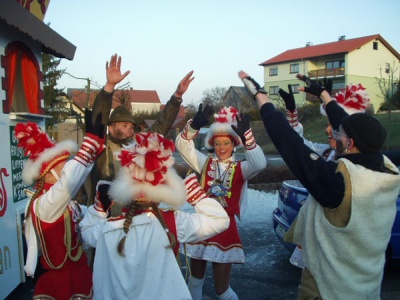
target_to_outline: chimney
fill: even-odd
[[[312,43],[311,42],[307,42],[306,45],[306,47],[312,46]]]
[[[338,37],[338,41],[346,40],[346,36],[344,35]]]

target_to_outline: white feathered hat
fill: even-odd
[[[58,164],[66,160],[70,157],[71,153],[77,150],[77,144],[71,140],[67,140],[56,144],[50,138],[47,134],[40,129],[36,123],[30,122],[25,123],[19,123],[15,126],[14,133],[15,137],[18,139],[18,146],[24,150],[24,155],[29,158],[24,165],[22,172],[22,178],[24,182],[30,185],[36,180],[42,177]]]
[[[336,92],[335,98],[338,104],[345,109],[346,112],[350,115],[354,113],[365,112],[367,108],[370,103],[370,98],[367,92],[365,86],[364,88],[360,82],[359,84],[355,85],[351,84],[346,86],[346,90],[340,90],[337,94]],[[321,103],[320,110],[322,115],[326,116],[326,112],[324,107]]]
[[[243,146],[241,139],[236,132],[232,129],[231,125],[237,126],[237,122],[236,118],[238,114],[238,110],[232,106],[228,106],[230,107],[225,107],[221,108],[217,114],[214,114],[215,121],[211,126],[206,136],[204,141],[206,149],[211,150],[214,148],[213,144],[215,137],[230,137],[233,141],[235,147],[239,147]]]
[[[128,204],[131,200],[142,201],[149,201],[158,203],[162,202],[173,207],[177,208],[184,204],[186,197],[186,189],[182,178],[178,175],[173,167],[174,161],[172,154],[175,149],[175,145],[173,141],[166,139],[161,135],[157,133],[137,133],[135,136],[135,141],[122,149],[119,155],[122,167],[110,187],[109,193],[112,199],[117,203],[124,205]]]

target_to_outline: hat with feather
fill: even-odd
[[[176,208],[184,204],[186,197],[186,189],[182,178],[178,175],[173,167],[174,161],[172,154],[175,150],[175,146],[174,142],[165,138],[161,134],[155,133],[137,133],[135,136],[135,141],[121,150],[119,156],[122,166],[119,171],[116,178],[111,185],[109,194],[115,202],[124,205],[128,204],[131,200],[140,201],[146,201],[160,203],[162,202]]]
[[[360,83],[356,85],[351,84],[346,86],[346,90],[341,90],[335,95],[335,99],[340,106],[350,115],[356,113],[365,112],[367,108],[370,103],[370,98],[367,92],[365,87]],[[321,104],[320,109],[322,115],[326,116],[326,112],[324,106]]]
[[[36,123],[30,122],[25,123],[18,123],[15,127],[14,134],[18,141],[18,146],[24,150],[24,155],[29,158],[24,165],[22,172],[22,178],[24,182],[30,185],[36,180],[41,178],[58,164],[68,159],[73,151],[77,151],[77,144],[71,140],[67,140],[59,143],[54,143],[47,134],[40,129]]]
[[[237,126],[237,122],[236,118],[238,115],[238,111],[234,106],[225,107],[221,108],[217,114],[214,114],[215,121],[211,126],[206,136],[204,141],[206,149],[211,150],[215,147],[213,145],[215,137],[230,137],[233,142],[235,147],[241,147],[242,145],[241,139],[236,132],[232,129],[231,125]]]

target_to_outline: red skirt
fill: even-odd
[[[230,215],[230,224],[227,230],[220,233],[211,238],[195,243],[187,243],[183,251],[190,257],[220,263],[244,263],[245,261],[243,247],[239,234],[236,220],[234,215]]]
[[[40,276],[35,286],[34,295],[33,299],[49,299],[66,300],[78,298],[81,299],[90,299],[93,297],[92,292],[92,272],[85,260],[80,260],[73,265],[77,268],[70,269],[48,270]]]

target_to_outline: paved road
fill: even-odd
[[[272,224],[272,213],[277,203],[277,193],[273,195],[269,194],[267,198],[255,197],[249,200],[249,207],[241,223],[239,223],[239,228],[246,255],[246,264],[242,265],[233,265],[232,274],[231,285],[241,300],[292,300],[297,298],[297,289],[299,282],[301,273],[300,269],[290,264],[289,259],[291,253],[283,247],[273,233]],[[386,274],[382,286],[382,300],[400,300],[400,265],[394,267],[390,272]],[[214,292],[211,265],[209,265],[205,282],[203,297],[204,300],[217,299]]]
[[[239,224],[239,228],[242,240],[244,245],[246,257],[246,263],[242,265],[234,265],[232,271],[232,276],[231,285],[238,295],[240,300],[292,300],[297,298],[297,288],[300,278],[301,270],[289,263],[290,253],[283,247],[275,236],[272,229],[272,219],[271,215],[273,210],[277,204],[277,194],[265,193],[260,193],[256,191],[251,191],[248,209],[243,219]],[[400,265],[394,267],[391,271],[386,274],[382,286],[382,300],[400,300]],[[206,277],[203,296],[204,300],[216,299],[213,286],[213,282],[211,270],[211,265],[209,265]],[[10,296],[7,300],[24,300],[32,299],[32,285],[21,285],[20,289]],[[184,264],[184,256],[180,261]],[[186,270],[184,266],[183,272],[185,275]]]

